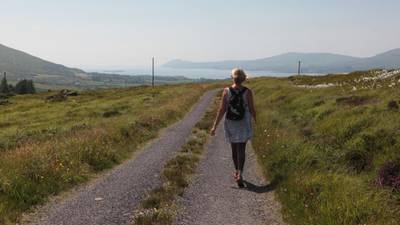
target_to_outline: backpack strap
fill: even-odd
[[[233,94],[234,96],[236,93],[232,87],[228,87],[228,89],[231,95]]]
[[[235,88],[229,87],[229,91],[235,95],[239,95],[239,96],[243,95],[248,88],[243,86],[242,87],[237,93],[234,89]]]
[[[246,91],[248,88],[244,86],[242,86],[242,88],[239,92],[240,95],[243,95]]]

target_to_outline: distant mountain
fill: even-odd
[[[400,48],[396,49],[394,49],[389,51],[372,57],[366,58],[362,58],[362,59],[352,63],[355,63],[352,65],[354,69],[360,70],[368,68],[384,68],[389,69],[400,68]]]
[[[82,70],[74,68],[70,68],[63,65],[50,62],[29,54],[0,44],[0,75],[2,76],[3,72],[7,72],[7,77],[10,82],[14,83],[21,79],[32,79],[39,89],[51,89],[72,88],[85,89],[115,87],[139,85],[146,85],[151,83],[151,76],[141,75],[143,76],[133,76],[114,74],[92,73],[88,73]],[[183,77],[162,77],[158,76],[155,78],[156,84],[178,83],[185,82],[193,82],[194,80]]]
[[[240,67],[249,70],[258,70],[282,73],[295,73],[297,70],[297,65],[298,61],[302,61],[302,73],[326,73],[349,72],[356,70],[366,70],[374,68],[383,68],[387,69],[400,68],[400,49],[395,49],[372,57],[364,58],[328,53],[288,53],[266,58],[251,60],[231,60],[212,62],[193,62],[181,60],[173,60],[164,64],[165,67],[176,68],[184,68],[188,69],[193,68],[203,69],[207,68],[212,69],[230,69],[234,67]]]
[[[29,78],[35,75],[43,74],[50,75],[73,76],[79,73],[85,73],[84,71],[77,69],[69,68],[62,65],[53,63],[28,54],[21,51],[10,48],[0,44],[0,70],[5,71],[13,75],[20,77],[25,77]]]

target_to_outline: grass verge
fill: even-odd
[[[169,160],[162,171],[161,178],[163,182],[162,186],[151,191],[147,197],[141,203],[141,207],[135,214],[133,222],[134,225],[167,225],[172,224],[178,211],[178,207],[174,201],[177,196],[182,196],[185,188],[189,185],[190,179],[194,172],[200,160],[203,151],[203,147],[207,140],[208,132],[212,125],[218,106],[219,98],[215,98],[215,100],[209,108],[203,118],[195,125],[189,138],[185,145],[181,148],[173,159]]]
[[[154,87],[142,87],[83,92],[79,96],[70,98],[65,102],[45,103],[44,98],[52,93],[41,93],[36,95],[16,96],[9,100],[13,103],[2,107],[0,113],[0,224],[12,224],[18,221],[21,214],[35,205],[44,203],[49,196],[55,195],[76,185],[86,181],[99,172],[120,163],[141,145],[156,136],[159,130],[180,119],[191,107],[207,89],[215,88],[215,84],[200,85],[187,84],[183,85],[168,85]]]
[[[374,85],[369,85],[371,72],[358,72],[356,77],[352,73],[348,76],[297,77],[294,83],[290,78],[261,78],[253,80],[250,85],[253,89],[258,113],[258,122],[252,144],[269,179],[279,181],[276,191],[283,206],[284,217],[290,224],[308,225],[312,224],[347,225],[392,225],[399,224],[400,212],[400,190],[397,185],[400,175],[399,165],[400,159],[400,113],[397,103],[400,99],[400,89],[391,84],[393,78],[398,83],[400,76],[383,80],[376,79]],[[330,82],[333,78],[342,85],[323,88],[298,88],[295,84],[313,85]]]

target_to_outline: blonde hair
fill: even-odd
[[[244,70],[238,68],[234,68],[231,73],[231,78],[233,79],[236,84],[240,84],[244,82],[247,78],[247,76],[245,72],[244,71]]]

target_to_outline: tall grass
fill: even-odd
[[[139,145],[156,136],[160,129],[176,121],[183,116],[206,90],[214,85],[174,85],[172,86],[159,86],[154,89],[147,87],[86,92],[77,97],[71,97],[65,102],[47,103],[43,100],[49,93],[26,96],[18,96],[11,99],[12,105],[0,109],[0,142],[1,146],[0,157],[0,224],[7,224],[18,221],[20,214],[33,206],[44,202],[49,197],[89,179],[97,172],[109,168],[121,162],[129,156]]]
[[[277,192],[283,204],[284,217],[291,223],[304,225],[317,224],[342,225],[377,224],[400,224],[400,192],[392,187],[375,185],[381,167],[391,161],[400,162],[400,111],[395,107],[391,107],[387,104],[392,101],[400,102],[400,90],[396,88],[376,88],[355,90],[349,86],[354,76],[350,76],[322,77],[299,77],[287,79],[262,78],[253,80],[250,85],[254,89],[259,118],[253,143],[262,165],[270,179],[280,180]],[[295,87],[297,83],[313,85],[326,82],[327,79],[335,79],[335,82],[349,83],[349,85],[319,89]],[[362,75],[357,72],[357,78]]]

